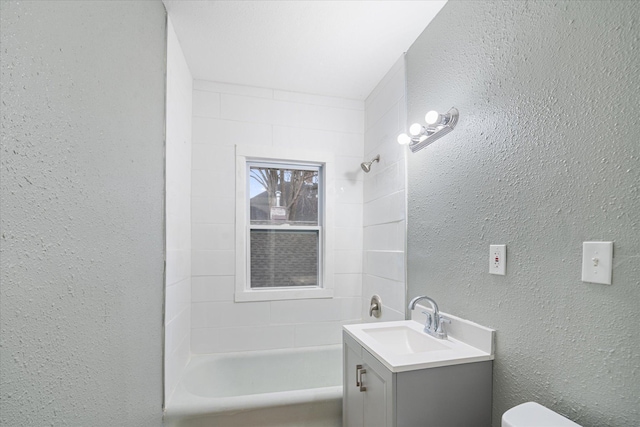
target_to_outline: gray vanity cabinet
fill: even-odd
[[[391,425],[393,409],[392,411],[393,374],[352,338],[345,333],[343,350],[344,354],[344,371],[343,427],[371,427]]]
[[[343,427],[446,427],[460,426],[491,427],[492,378],[492,361],[487,361],[393,373],[350,336],[347,332],[343,332],[343,361],[344,365],[343,394]]]

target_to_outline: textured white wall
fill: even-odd
[[[2,53],[1,83],[2,113],[1,203],[0,370],[0,424],[7,426],[69,425],[74,426],[161,426],[162,408],[163,205],[164,170],[165,12],[161,2],[0,2]]]
[[[406,207],[405,186],[406,179],[405,156],[406,148],[396,143],[397,134],[404,132],[406,120],[405,75],[404,54],[381,81],[365,101],[365,160],[368,161],[380,153],[380,162],[373,164],[370,172],[364,175],[363,238],[363,307],[362,317],[364,321],[380,321],[405,320],[405,215]],[[375,294],[380,295],[383,305],[381,318],[369,317],[370,299]]]
[[[166,273],[165,334],[165,400],[168,402],[182,371],[188,362],[190,353],[191,293],[191,172],[192,91],[193,80],[176,35],[169,18],[167,33],[166,157]]]
[[[640,40],[639,35],[640,9],[637,2],[615,1],[496,2],[450,0],[408,52],[408,122],[419,121],[428,109],[460,108],[460,122],[453,132],[417,154],[409,154],[408,274],[410,295],[432,295],[443,310],[497,329],[497,350],[494,368],[494,426],[498,426],[503,411],[527,400],[537,400],[587,427],[640,425],[640,120]],[[581,242],[589,240],[614,240],[613,286],[581,283]],[[488,250],[491,243],[507,244],[507,276],[488,275]]]
[[[362,171],[364,102],[259,88],[232,85],[196,80],[194,84],[193,102],[192,225],[192,353],[207,353],[312,346],[341,342],[341,324],[360,319],[362,275]],[[235,265],[235,159],[234,144],[262,145],[284,148],[333,151],[336,159],[336,177],[334,222],[336,226],[334,262],[335,278],[334,298],[324,299],[234,303]]]

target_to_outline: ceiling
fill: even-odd
[[[163,0],[194,79],[199,79],[361,100],[365,99],[390,68],[411,45],[447,1],[424,1],[332,1],[326,0],[304,1],[247,1],[211,0],[207,1]]]

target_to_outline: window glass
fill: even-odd
[[[250,231],[251,249],[250,259],[251,269],[250,279],[252,288],[298,286],[318,286],[319,230],[283,230],[255,229]]]
[[[280,225],[284,224],[297,225],[308,225],[315,226],[319,225],[319,202],[318,197],[319,175],[319,168],[301,169],[282,167],[257,166],[250,166],[249,172],[250,188],[250,224],[255,225]]]

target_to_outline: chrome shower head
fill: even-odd
[[[379,162],[380,160],[380,156],[378,153],[378,155],[368,162],[365,162],[361,163],[361,167],[364,172],[367,173],[371,170],[371,165],[375,162]]]

